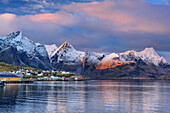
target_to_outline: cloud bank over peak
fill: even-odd
[[[157,1],[157,2],[145,0],[104,0],[96,1],[92,0],[88,1],[83,1],[77,0],[77,2],[71,1],[68,3],[64,3],[64,5],[60,3],[45,0],[41,1],[29,0],[21,1],[25,3],[29,2],[33,4],[31,4],[23,5],[21,9],[30,11],[36,11],[33,13],[24,13],[20,15],[12,13],[4,13],[0,14],[0,23],[2,26],[0,31],[0,35],[5,35],[11,32],[19,30],[23,31],[23,33],[34,41],[44,43],[51,44],[55,42],[61,44],[67,40],[73,44],[77,48],[90,50],[103,51],[107,50],[111,52],[113,51],[118,52],[130,49],[142,50],[143,48],[152,46],[162,53],[169,52],[170,44],[170,22],[169,24],[170,17],[169,12],[170,10],[169,1],[166,0],[164,3]],[[2,4],[8,4],[12,1],[8,0]],[[28,10],[31,5],[35,8],[32,10]],[[44,10],[44,13],[40,11],[39,13],[38,10]],[[51,6],[51,9],[47,8]]]

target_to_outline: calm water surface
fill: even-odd
[[[62,81],[46,82],[37,82],[30,84],[7,84],[4,88],[0,87],[0,113],[170,113],[170,81],[155,81],[133,80],[114,80],[106,81],[108,80],[98,81],[94,81],[74,81],[66,82]]]

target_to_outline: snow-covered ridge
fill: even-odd
[[[16,32],[14,32],[6,36],[2,37],[0,37],[0,41],[1,41],[4,43],[0,46],[3,48],[7,47],[8,46],[15,46],[19,52],[26,52],[29,57],[30,55],[30,57],[34,55],[37,52],[41,54],[43,56],[47,56],[47,52],[43,49],[45,49],[43,46],[37,45],[31,40],[26,37],[25,38],[22,34],[22,32],[18,31]]]
[[[119,55],[115,53],[111,53],[113,54],[110,54],[103,58],[102,62],[108,61],[112,61],[114,58],[119,57]]]
[[[16,31],[18,32],[14,32],[6,36],[0,37],[0,48],[3,49],[10,46],[15,46],[19,52],[26,52],[28,56],[32,57],[31,58],[38,54],[39,55],[43,56],[50,59],[51,61],[51,63],[58,63],[63,62],[69,64],[79,63],[84,62],[91,64],[95,64],[104,62],[108,61],[107,62],[113,61],[114,63],[115,58],[118,58],[119,61],[124,62],[135,62],[141,59],[147,64],[153,64],[156,66],[160,66],[160,64],[168,64],[168,62],[162,57],[158,55],[154,49],[155,48],[146,48],[142,51],[141,52],[137,52],[133,50],[128,51],[121,53],[115,53],[107,54],[91,52],[91,53],[88,52],[78,51],[67,41],[64,43],[59,47],[58,48],[55,44],[51,45],[43,45],[39,43],[35,43],[31,40],[26,37],[24,37],[20,31]]]
[[[87,52],[78,51],[67,41],[61,45],[53,54],[51,58],[52,59],[52,63],[56,63],[63,62],[67,64],[78,64],[82,63],[84,64],[85,62],[89,64],[95,64],[100,62],[105,56],[104,54],[92,52],[93,53],[90,53],[86,51]]]
[[[137,52],[133,50],[124,52],[125,53],[119,53],[119,57],[121,61],[134,61],[135,63],[135,60],[142,59],[145,63],[149,64],[147,63],[152,63],[156,66],[159,66],[160,63],[163,63],[168,64],[168,63],[164,58],[159,56],[156,52],[153,47],[149,48],[146,48],[142,51],[141,52]]]
[[[54,52],[52,55],[52,60],[54,61],[55,59],[55,62],[59,62],[63,61],[67,63],[71,63],[70,64],[74,62],[79,62],[79,60],[85,56],[85,52],[78,51],[74,49],[74,48],[70,43],[66,41],[65,43],[64,43],[55,51]],[[54,57],[57,56],[57,59]]]
[[[119,61],[114,59],[117,58],[118,58],[120,62],[136,62],[141,59],[147,64],[154,64],[155,66],[159,66],[161,63],[166,64],[168,64],[166,60],[162,57],[159,56],[153,48],[146,48],[142,51],[141,52],[137,52],[133,50],[124,52],[125,53],[112,53],[107,55],[105,54],[97,53],[93,52],[91,53],[87,52],[83,52],[75,50],[73,46],[68,42],[67,41],[61,45],[53,54],[52,57],[51,56],[53,62],[59,63],[61,61],[67,63],[73,63],[82,61],[86,60],[86,62],[94,64],[101,63],[99,64],[106,62],[114,62]],[[53,57],[53,56],[57,56],[58,57]]]

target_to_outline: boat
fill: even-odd
[[[64,81],[69,81],[71,79],[69,78],[64,78]]]
[[[79,77],[75,77],[75,79],[73,80],[78,81],[83,81],[84,79]]]

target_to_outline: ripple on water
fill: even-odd
[[[0,88],[0,113],[16,113],[20,112],[29,113],[75,113],[113,113],[111,112],[118,113],[131,113],[135,112],[142,113],[146,112],[149,113],[168,113],[170,110],[169,106],[170,104],[170,81],[139,81],[131,80],[133,81],[111,80],[107,81],[106,79],[102,81],[76,81],[66,82],[62,81],[44,82],[37,82],[29,84],[9,84],[2,88]]]

